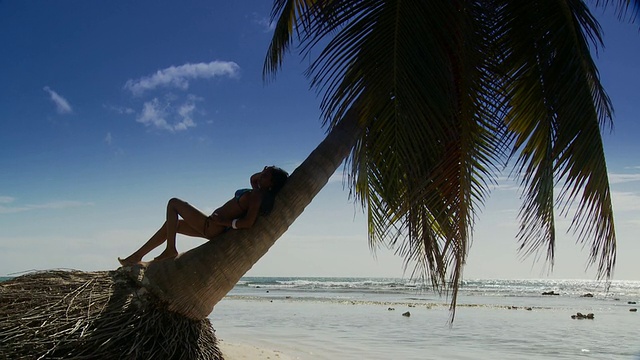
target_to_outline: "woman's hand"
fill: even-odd
[[[217,214],[218,213],[213,213],[210,217],[213,223],[213,224],[221,226],[230,226],[229,224],[229,220],[225,219],[224,219]]]

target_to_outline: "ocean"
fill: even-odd
[[[400,279],[268,277],[244,277],[215,308],[209,317],[221,341],[280,351],[282,357],[304,360],[334,359],[357,360],[415,360],[438,359],[482,360],[497,359],[617,359],[640,360],[640,314],[630,310],[640,308],[640,281],[612,281],[608,284],[587,280],[465,280],[460,290],[454,321],[450,321],[449,299],[439,296],[421,283]],[[578,313],[595,315],[593,319],[571,319]],[[558,295],[541,295],[550,292]]]
[[[608,284],[587,280],[466,280],[460,290],[454,321],[450,321],[449,299],[437,295],[427,286],[407,280],[396,279],[263,277],[246,277],[216,307],[210,317],[219,339],[236,343],[246,343],[260,347],[275,349],[296,359],[416,360],[421,359],[640,359],[640,314],[630,311],[640,305],[640,281],[613,281]],[[579,312],[585,315],[593,313],[594,319],[571,319]],[[559,295],[541,295],[550,292]]]

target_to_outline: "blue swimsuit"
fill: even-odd
[[[244,209],[243,210],[241,206],[240,205],[240,199],[244,194],[249,193],[253,190],[251,189],[246,188],[244,189],[240,189],[235,192],[234,198],[235,198],[238,205],[243,211],[247,211]]]
[[[235,192],[234,198],[235,198],[238,203],[240,199],[245,193],[253,191],[251,190],[253,189],[246,188],[244,189],[240,189]]]
[[[253,190],[249,188],[245,188],[243,189],[239,189],[235,192],[234,197],[234,198],[238,204],[239,207],[240,205],[240,199],[244,194],[249,193]],[[207,218],[204,225],[203,234],[206,234],[209,226],[209,221],[211,216],[215,215],[217,213],[213,213],[210,217]],[[224,231],[225,232],[232,229],[231,227],[227,227]],[[247,211],[245,210],[241,208],[243,211]]]

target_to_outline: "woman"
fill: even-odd
[[[289,174],[276,166],[267,166],[260,172],[250,176],[251,189],[237,189],[234,197],[217,209],[208,217],[197,209],[181,199],[173,198],[168,202],[166,220],[162,227],[139,249],[125,259],[117,258],[122,266],[128,266],[139,264],[144,256],[164,242],[167,241],[166,250],[153,260],[162,260],[176,257],[178,253],[176,246],[176,237],[177,233],[195,237],[202,237],[210,240],[230,229],[250,228],[254,223],[259,214],[267,214],[272,210],[275,195],[285,183]]]

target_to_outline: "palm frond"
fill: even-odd
[[[605,7],[614,6],[619,19],[623,20],[626,18],[633,22],[637,21],[640,16],[640,0],[596,0],[595,2],[596,6]]]
[[[263,67],[263,77],[265,80],[275,76],[276,71],[281,67],[284,56],[289,50],[294,40],[294,36],[299,35],[299,30],[309,24],[311,10],[318,0],[274,0],[274,4],[271,13],[271,22],[276,21],[274,32],[267,53]]]
[[[566,212],[576,206],[572,229],[583,242],[591,243],[591,262],[598,262],[599,275],[609,276],[615,260],[615,237],[610,195],[599,129],[611,124],[612,106],[601,85],[590,52],[590,44],[597,48],[602,43],[599,25],[582,0],[477,1],[366,0],[275,1],[274,16],[281,14],[264,70],[275,72],[293,40],[292,35],[297,28],[301,54],[313,59],[306,74],[322,98],[321,107],[326,125],[331,129],[340,122],[346,112],[357,106],[364,132],[347,161],[351,194],[367,209],[370,247],[389,246],[405,257],[406,265],[415,264],[414,273],[424,274],[438,290],[450,291],[454,308],[476,216],[500,170],[509,157],[516,157],[515,168],[524,190],[519,237],[525,255],[544,247],[552,265],[555,245],[555,211],[558,202]],[[640,0],[618,1],[619,7],[639,9]]]
[[[396,1],[356,1],[332,10],[333,26],[318,25],[309,32],[308,42],[314,44],[333,34],[308,71],[313,84],[324,97],[321,105],[328,125],[333,126],[356,99],[368,112],[365,135],[354,149],[350,160],[354,194],[368,208],[370,245],[375,247],[385,244],[394,248],[404,257],[407,265],[417,265],[413,272],[428,276],[436,290],[452,290],[452,309],[457,299],[457,291],[470,242],[476,209],[486,198],[504,149],[500,143],[503,125],[499,122],[493,96],[497,92],[494,65],[487,61],[486,39],[492,29],[473,20],[477,18],[489,18],[485,8],[477,5],[461,8],[448,2]]]
[[[599,261],[598,275],[610,276],[615,259],[615,237],[608,182],[599,127],[610,123],[612,106],[599,81],[598,74],[589,51],[588,40],[597,45],[601,44],[600,27],[582,1],[568,1],[562,2],[541,0],[525,2],[505,1],[498,14],[501,27],[499,43],[506,55],[503,65],[508,79],[505,83],[505,92],[509,107],[506,122],[513,136],[514,152],[519,152],[516,170],[520,175],[525,194],[520,212],[521,224],[519,236],[524,253],[536,252],[543,245],[547,245],[547,258],[553,264],[555,240],[554,211],[554,185],[564,183],[558,199],[566,210],[583,191],[572,225],[581,242],[592,241],[591,262]]]

